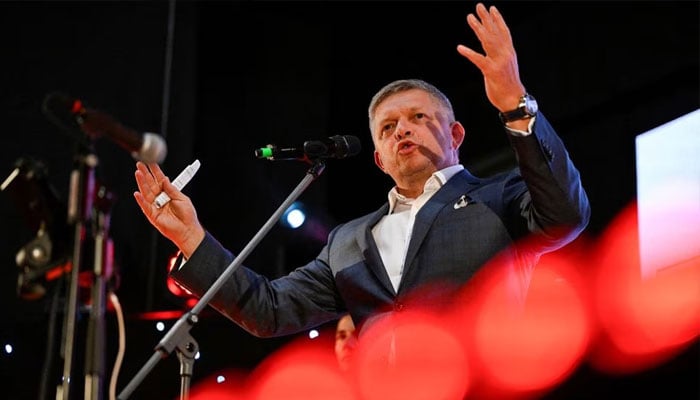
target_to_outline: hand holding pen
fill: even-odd
[[[200,166],[200,162],[197,158],[193,163],[186,167],[176,178],[172,183],[177,189],[181,191],[184,187],[192,178],[196,173]],[[161,192],[154,201],[154,205],[158,208],[161,208],[171,200],[169,196],[165,192]]]
[[[183,253],[188,258],[203,239],[205,232],[198,219],[195,208],[189,197],[180,191],[194,175],[200,166],[199,160],[195,160],[171,183],[169,179],[163,172],[158,164],[146,164],[140,161],[136,163],[135,175],[138,191],[134,192],[134,198],[149,221],[155,228],[174,243]]]

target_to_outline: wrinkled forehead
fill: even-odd
[[[392,114],[420,110],[424,112],[432,109],[436,109],[440,110],[445,108],[439,99],[430,93],[420,89],[411,89],[389,94],[376,103],[371,119],[370,123],[384,119],[392,116]]]

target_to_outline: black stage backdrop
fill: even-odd
[[[415,77],[431,81],[447,93],[467,131],[461,159],[475,174],[485,176],[508,167],[514,163],[495,111],[487,102],[480,73],[454,50],[458,43],[477,45],[464,17],[476,4],[470,1],[329,1],[323,2],[219,1],[46,1],[0,2],[0,39],[3,51],[0,105],[4,130],[0,155],[0,173],[3,180],[21,160],[35,160],[45,165],[45,181],[62,204],[68,201],[69,177],[85,137],[61,130],[41,112],[45,95],[57,90],[79,98],[93,108],[108,113],[135,130],[161,133],[168,142],[168,155],[162,166],[171,177],[197,157],[203,166],[185,192],[193,198],[203,224],[230,248],[240,251],[305,175],[307,165],[291,161],[274,163],[254,158],[254,149],[270,143],[291,144],[338,134],[359,136],[363,149],[357,157],[329,161],[324,172],[301,197],[314,228],[293,232],[279,225],[258,246],[245,263],[272,278],[285,273],[314,256],[324,241],[323,233],[335,224],[375,209],[385,200],[391,182],[373,165],[366,110],[371,94],[392,79]],[[512,29],[524,83],[562,136],[581,173],[592,203],[593,217],[585,237],[594,239],[635,196],[634,136],[699,107],[699,2],[548,2],[532,2],[496,2]],[[165,282],[167,262],[176,249],[151,228],[134,203],[134,160],[127,151],[105,138],[93,140],[99,183],[112,194],[110,234],[114,244],[115,279],[111,280],[127,318],[127,351],[118,387],[122,388],[151,354],[162,333],[155,330],[149,312],[184,309],[183,301],[168,292]],[[34,399],[40,392],[54,398],[61,361],[57,355],[47,364],[47,337],[53,285],[42,299],[28,300],[16,295],[18,271],[14,255],[37,234],[7,192],[0,197],[0,340],[15,343],[14,357],[3,352],[1,369],[3,399]],[[614,378],[599,375],[583,366],[549,398],[613,398],[646,394],[652,398],[698,398],[698,353],[697,346],[667,364],[644,374]],[[252,368],[290,338],[256,339],[218,314],[206,312],[193,332],[206,356],[196,364],[194,381],[221,368]],[[156,367],[135,394],[135,398],[176,398],[179,388],[177,358],[172,356]],[[107,313],[107,365],[111,366],[116,337],[114,313]],[[81,376],[84,340],[76,344],[76,376]],[[60,344],[61,316],[54,331],[54,352]]]

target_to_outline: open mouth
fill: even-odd
[[[397,152],[400,154],[405,154],[410,152],[418,146],[416,144],[410,141],[403,141],[405,142],[400,142],[397,147]]]

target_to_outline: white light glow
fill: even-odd
[[[304,223],[305,219],[305,215],[301,210],[297,209],[290,211],[287,215],[287,222],[291,228],[295,229],[299,227]]]
[[[659,270],[698,256],[700,251],[700,206],[700,109],[637,136],[636,141],[637,193],[641,268],[643,277],[651,277]]]

